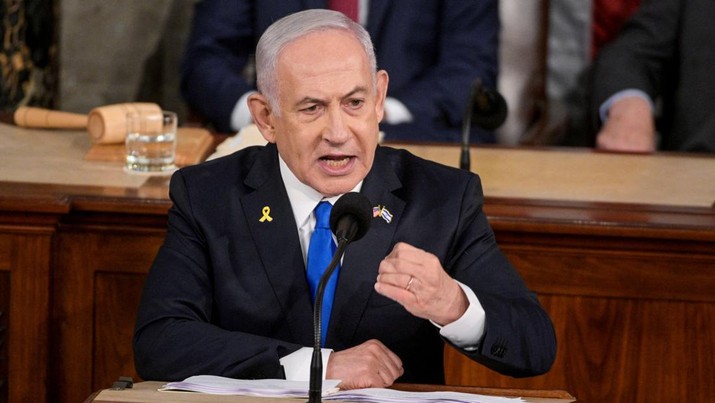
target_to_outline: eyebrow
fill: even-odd
[[[296,103],[295,106],[299,107],[300,106],[306,104],[316,103],[321,104],[325,104],[328,102],[323,99],[306,96]],[[362,86],[358,86],[340,98],[343,100],[351,97],[358,93],[367,92],[367,88]]]

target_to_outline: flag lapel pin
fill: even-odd
[[[381,205],[378,205],[373,207],[373,218],[377,218],[378,217],[382,218],[385,222],[389,224],[392,220],[393,216],[386,207]]]

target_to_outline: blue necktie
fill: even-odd
[[[307,277],[310,288],[312,302],[315,302],[317,288],[321,277],[332,259],[336,249],[329,223],[330,214],[332,207],[330,203],[322,200],[314,210],[316,218],[316,225],[310,240],[307,259]],[[325,345],[325,339],[327,332],[338,276],[339,265],[333,273],[326,285],[323,297],[321,319],[321,345]]]

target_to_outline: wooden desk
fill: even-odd
[[[174,392],[166,393],[157,391],[163,382],[143,382],[134,385],[133,389],[118,390],[104,389],[87,398],[84,403],[142,402],[140,403],[183,402],[206,403],[268,403],[305,402],[305,399],[265,398],[254,397],[198,394],[189,392]],[[395,389],[423,392],[446,390],[458,392],[505,397],[522,397],[527,403],[567,403],[575,401],[574,397],[564,391],[544,391],[500,389],[473,387],[454,387],[448,388],[431,385],[396,385]]]
[[[566,389],[585,402],[708,401],[715,393],[711,374],[715,372],[715,209],[710,207],[715,197],[715,158],[709,157],[607,155],[574,150],[538,150],[479,148],[472,150],[473,167],[481,174],[486,196],[485,209],[501,247],[538,296],[553,319],[559,342],[557,361],[548,375],[526,379],[514,379],[501,376],[446,350],[446,376],[449,384],[526,389]],[[0,326],[5,343],[0,343],[0,372],[0,401],[76,402],[111,384],[120,375],[135,376],[131,347],[132,328],[143,279],[164,236],[168,208],[167,179],[132,176],[122,172],[120,164],[81,161],[90,144],[84,133],[23,130],[0,124],[0,273]],[[459,153],[455,147],[408,147],[416,153],[456,166]]]

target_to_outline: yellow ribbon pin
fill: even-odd
[[[262,216],[259,220],[259,222],[263,222],[267,221],[270,222],[274,219],[269,215],[270,213],[270,208],[269,206],[265,206],[262,210]]]

